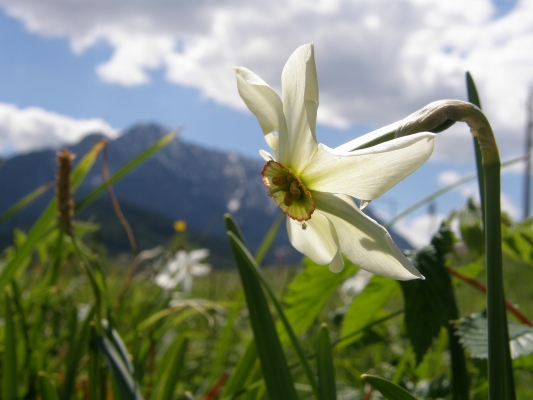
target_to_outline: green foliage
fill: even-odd
[[[326,266],[316,264],[308,258],[305,258],[303,263],[304,271],[295,278],[289,285],[286,293],[284,297],[285,313],[294,330],[297,334],[301,333],[308,329],[314,322],[335,290],[349,277],[355,273],[357,269],[353,264],[346,260],[345,269],[339,273],[331,273]]]
[[[457,333],[461,338],[461,342],[469,351],[473,357],[485,359],[488,357],[488,329],[486,315],[485,313],[477,313],[460,319],[456,325]],[[512,358],[515,359],[521,356],[525,356],[533,353],[533,328],[526,325],[509,322],[509,331],[511,354]]]
[[[18,399],[17,390],[17,342],[14,323],[12,306],[10,297],[5,293],[4,318],[4,324],[5,328],[4,339],[3,370],[2,389],[2,399]]]
[[[257,268],[254,264],[253,258],[238,237],[240,231],[234,228],[235,222],[227,222],[228,235],[242,282],[248,308],[256,346],[269,396],[273,399],[279,398],[292,399],[297,399],[292,379],[270,311],[260,283],[252,271]]]
[[[324,323],[320,328],[316,347],[318,379],[318,384],[320,396],[320,400],[336,400],[337,396],[336,395],[335,372],[333,360],[332,348],[327,327]]]
[[[372,277],[368,284],[360,294],[355,297],[344,317],[341,332],[342,338],[338,346],[343,347],[348,345],[361,338],[363,328],[379,318],[380,314],[379,312],[388,301],[399,293],[400,287],[396,281],[376,275]]]
[[[349,304],[335,292],[358,268],[349,262],[339,275],[306,259],[301,272],[294,267],[283,271],[257,267],[285,217],[281,216],[268,232],[254,260],[234,220],[226,218],[230,241],[239,270],[218,270],[196,281],[191,294],[161,290],[152,279],[165,263],[165,256],[149,260],[121,263],[95,251],[86,241],[97,225],[76,223],[73,238],[63,233],[54,223],[56,212],[52,202],[29,233],[17,231],[14,246],[1,255],[0,281],[5,293],[0,301],[2,398],[80,399],[126,398],[227,400],[302,399],[364,398],[369,384],[388,398],[487,398],[486,366],[478,360],[467,361],[449,319],[459,319],[458,309],[478,310],[484,306],[484,295],[458,278],[453,278],[459,301],[455,301],[447,265],[477,280],[482,269],[481,214],[472,202],[456,215],[468,255],[459,257],[453,248],[453,234],[444,226],[429,246],[410,255],[415,263],[427,280],[398,283],[376,275]],[[508,272],[506,283],[512,287],[512,301],[521,302],[524,315],[532,312],[533,296],[527,281],[533,254],[533,228],[530,220],[517,224],[504,218],[502,222]],[[533,398],[532,328],[510,325],[512,346],[525,355],[515,360],[520,398]],[[485,327],[479,319],[466,319],[458,326],[468,349]],[[78,186],[99,151],[94,149],[79,163],[73,180]],[[150,154],[145,153],[112,178],[114,183]],[[395,316],[402,312],[401,288],[404,297],[405,325]],[[332,310],[341,310],[345,319],[337,324]],[[85,200],[84,206],[101,192],[102,187]],[[162,148],[164,140],[150,150]],[[131,266],[133,279],[126,279]],[[283,295],[283,307],[276,297]]]
[[[369,375],[366,374],[361,377],[364,382],[369,383],[373,387],[379,391],[384,397],[390,400],[415,400],[417,399],[404,389],[401,387],[387,380],[377,376]]]
[[[409,256],[416,268],[424,275],[426,279],[401,282],[405,304],[405,323],[408,335],[415,351],[417,363],[420,363],[424,355],[429,349],[433,341],[439,334],[441,327],[447,327],[450,320],[455,318],[458,314],[450,277],[445,267],[445,255],[452,250],[454,239],[453,232],[444,224],[432,241],[432,245],[410,254]]]

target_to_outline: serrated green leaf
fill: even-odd
[[[432,245],[408,255],[414,266],[425,276],[426,280],[400,281],[404,297],[405,309],[405,322],[408,336],[413,346],[416,355],[417,365],[421,361],[424,355],[430,347],[434,338],[438,337],[441,327],[447,327],[449,320],[457,316],[457,308],[450,277],[444,266],[444,257],[453,245],[453,234],[447,229],[441,230],[432,241]]]
[[[418,400],[407,391],[401,387],[383,378],[377,376],[364,374],[360,377],[364,382],[369,384],[375,389],[379,391],[386,399],[391,400]]]
[[[316,264],[308,258],[305,258],[303,263],[304,267],[304,271],[297,276],[289,285],[283,300],[285,307],[285,314],[290,322],[296,334],[302,333],[312,325],[330,297],[340,284],[356,272],[357,268],[351,263],[345,260],[345,268],[339,273],[332,273],[326,266]]]
[[[357,340],[361,336],[353,334],[359,331],[372,322],[379,316],[378,311],[384,306],[386,302],[399,293],[400,289],[400,285],[394,280],[380,276],[375,275],[371,279],[363,291],[354,298],[344,318],[340,336],[348,338],[339,342],[338,346],[343,347]]]
[[[320,400],[336,400],[336,394],[335,371],[333,361],[332,348],[327,327],[324,323],[320,328],[316,346],[317,350],[316,354],[317,360],[317,367],[318,383],[320,396]]]
[[[488,330],[487,319],[485,313],[477,313],[461,319],[455,326],[456,332],[461,338],[461,342],[469,351],[474,358],[480,358],[484,359],[488,357]],[[533,353],[533,327],[521,324],[510,322],[508,325],[509,331],[511,355],[513,359]]]

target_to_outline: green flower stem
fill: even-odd
[[[488,366],[489,400],[514,399],[514,388],[509,348],[508,331],[503,284],[501,236],[501,217],[500,198],[501,194],[500,179],[501,166],[498,148],[490,124],[480,109],[473,104],[456,100],[447,100],[432,103],[408,117],[404,121],[398,128],[397,136],[403,136],[425,131],[430,131],[436,127],[444,125],[447,121],[459,121],[466,122],[469,126],[473,135],[478,141],[482,157],[482,167],[484,176],[485,212],[484,218],[487,279],[487,313],[489,333]]]

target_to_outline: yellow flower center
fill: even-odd
[[[291,218],[298,221],[304,221],[309,220],[316,207],[314,202],[310,193],[300,179],[288,168],[277,162],[269,160],[262,171],[264,185],[269,189],[269,195],[281,209],[286,214]]]

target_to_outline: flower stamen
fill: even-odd
[[[301,180],[288,168],[277,162],[269,160],[262,171],[264,185],[269,189],[269,195],[281,209],[281,210],[291,218],[301,222],[302,221],[309,220],[316,207],[311,195]]]

